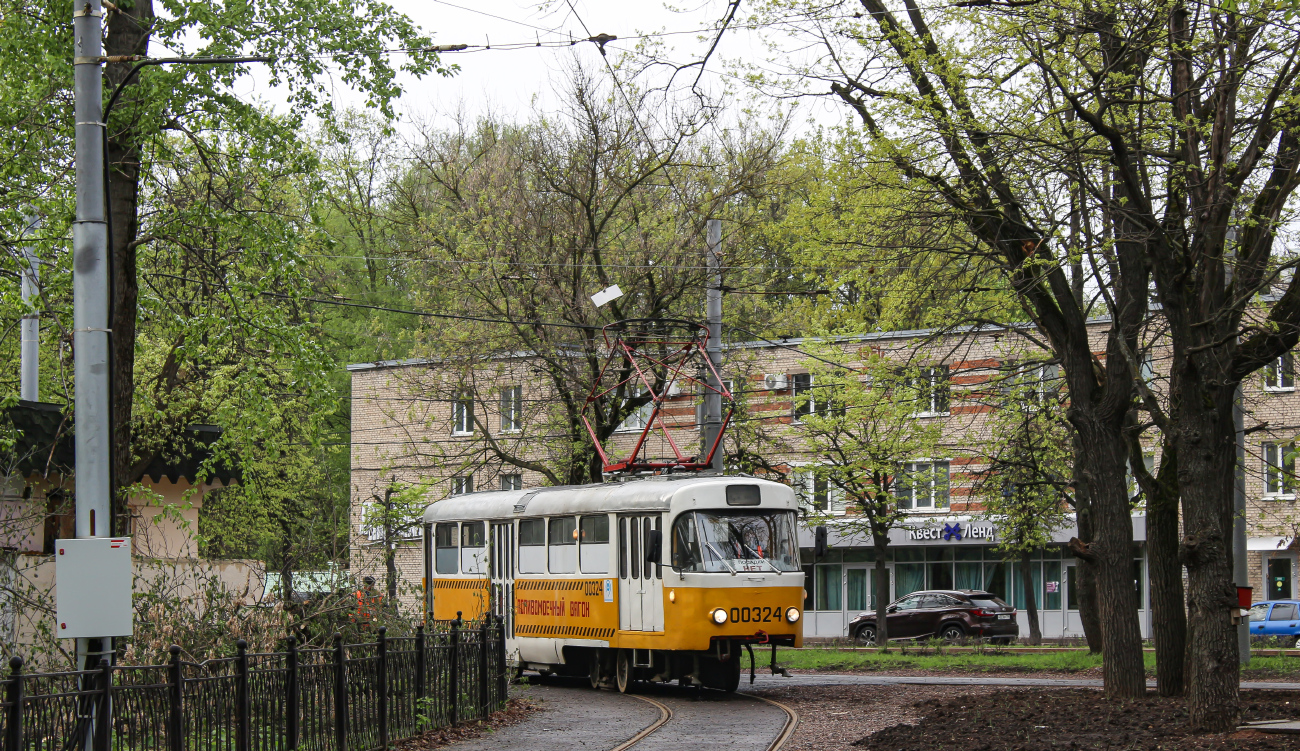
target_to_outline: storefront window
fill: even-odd
[[[815,588],[817,610],[838,610],[842,609],[841,600],[841,565],[821,565],[816,567],[817,580]]]
[[[1077,587],[1076,566],[1072,565],[1066,567],[1067,607],[1068,610],[1078,610]]]
[[[1043,609],[1048,610],[1061,610],[1061,562],[1057,560],[1048,560],[1043,562],[1044,594],[1044,600]]]
[[[1041,561],[1031,561],[1029,567],[1028,577],[1024,567],[1020,562],[1016,562],[1012,568],[1014,572],[1014,600],[1010,601],[1013,606],[1022,609],[1027,607],[1026,589],[1027,579],[1032,591],[1035,595],[1035,605],[1037,609],[1044,609],[1042,569]]]
[[[955,563],[955,589],[963,589],[978,590],[983,588],[982,573],[982,565],[978,562],[959,562]]]
[[[925,589],[925,564],[915,563],[896,563],[894,571],[895,579],[895,599],[905,596],[913,592]]]
[[[1007,567],[1005,563],[1000,561],[985,561],[984,566],[984,589],[989,592],[998,596],[1005,600],[1010,600],[1007,584]]]

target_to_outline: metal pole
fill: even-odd
[[[1238,384],[1233,410],[1236,450],[1236,462],[1234,484],[1234,506],[1232,546],[1233,554],[1233,576],[1237,586],[1250,586],[1247,544],[1244,419],[1241,388]],[[1248,665],[1250,661],[1250,646],[1249,623],[1244,617],[1238,627],[1239,660],[1241,665]]]
[[[110,464],[108,262],[102,111],[101,36],[101,0],[79,0],[73,5],[76,214],[73,226],[75,426],[76,534],[79,538],[93,537],[110,532]],[[97,666],[100,656],[111,652],[111,639],[77,639],[77,668],[90,671]],[[89,723],[83,746],[92,748],[91,727],[98,723],[108,726],[109,718],[97,718],[97,723]],[[90,655],[92,641],[97,647]]]
[[[722,362],[721,343],[722,304],[721,245],[721,221],[716,219],[709,219],[706,224],[706,264],[708,272],[706,287],[706,323],[708,327],[709,338],[705,352],[714,370],[720,371]],[[712,389],[720,389],[721,385],[713,374],[709,373],[706,378],[711,389],[706,390],[704,398],[704,418],[701,456],[707,456],[721,432],[722,415],[722,397]],[[722,471],[724,467],[724,452],[720,446],[712,458],[712,470]]]
[[[21,297],[25,307],[29,309],[22,317],[20,361],[20,399],[39,402],[39,313],[35,311],[35,300],[38,296],[39,267],[35,250],[31,245],[23,248],[25,264],[21,271]],[[31,237],[41,225],[40,218],[34,215],[24,216],[24,234]]]

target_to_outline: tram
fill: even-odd
[[[667,475],[602,484],[474,493],[436,502],[424,514],[426,616],[430,621],[478,620],[490,612],[504,621],[508,650],[521,670],[590,678],[591,684],[626,691],[634,681],[672,682],[734,691],[740,680],[742,650],[748,650],[752,671],[755,645],[790,646],[801,646],[804,593],[796,531],[797,503],[792,489],[785,485],[749,477]]]

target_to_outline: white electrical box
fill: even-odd
[[[61,638],[77,638],[133,635],[132,586],[133,581],[131,537],[56,539],[56,615],[55,634]]]

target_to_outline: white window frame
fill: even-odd
[[[620,423],[614,432],[619,433],[635,432],[643,430],[649,423],[654,407],[653,400],[643,405],[632,412]],[[646,387],[642,384],[637,384],[628,400],[638,397],[647,393]]]
[[[1261,443],[1261,452],[1263,467],[1263,497],[1273,499],[1294,499],[1296,482],[1295,469],[1295,443],[1290,441],[1267,441]]]
[[[815,507],[816,498],[819,492],[816,486],[818,480],[810,468],[815,465],[805,464],[792,465],[792,486],[795,490],[800,509],[806,509],[811,512],[839,516],[845,515],[847,507],[842,490],[826,479],[821,480],[825,485],[825,509],[819,509]]]
[[[950,510],[952,505],[951,496],[952,487],[951,466],[951,458],[919,458],[906,463],[901,468],[901,473],[913,474],[921,471],[932,472],[933,465],[942,464],[948,469],[944,494],[945,498],[942,506],[934,505],[937,498],[935,478],[932,474],[927,495],[928,505],[920,506],[917,501],[918,497],[915,487],[909,485],[909,492],[911,499],[909,508],[901,508],[900,502],[900,511],[907,513],[929,513],[940,511]],[[894,493],[898,496],[900,478],[895,478]]]
[[[474,493],[474,478],[472,473],[463,475],[450,478],[451,486],[450,496],[456,496]]]
[[[472,435],[474,426],[473,409],[473,397],[468,395],[459,395],[452,400],[452,436],[465,436]]]
[[[815,376],[810,373],[795,373],[787,375],[791,394],[791,410],[792,420],[795,424],[802,422],[802,417],[818,414],[819,405],[816,398],[815,385]],[[808,401],[802,412],[798,399],[805,391],[808,395]],[[805,377],[807,378],[807,385],[797,385],[797,380]]]
[[[918,401],[923,398],[927,400],[926,409],[915,412],[912,416],[921,418],[947,416],[951,414],[951,391],[950,368],[945,363],[923,367],[917,377],[923,385],[918,391]],[[942,410],[937,409],[938,405],[936,397],[941,392],[945,394],[946,409]]]
[[[521,490],[523,486],[522,481],[522,474],[516,473],[504,473],[499,475],[500,490],[505,491]]]
[[[1287,352],[1269,363],[1264,369],[1264,390],[1270,392],[1295,392],[1295,373],[1293,356],[1291,352]]]
[[[504,434],[522,432],[522,385],[511,385],[500,390],[500,432]]]
[[[375,501],[367,501],[361,505],[361,522],[359,526],[359,534],[372,542],[383,542],[384,536],[383,525],[371,526],[366,521],[368,517],[375,512],[379,504]],[[407,540],[421,537],[423,532],[421,524],[410,524],[406,529],[398,532],[395,540]],[[136,517],[132,516],[131,521],[135,524]]]
[[[695,412],[695,423],[697,429],[701,429],[704,424],[704,401],[709,392],[707,388],[701,386]],[[723,379],[721,382],[726,391],[731,393],[734,401],[736,400],[735,383],[733,379]]]

